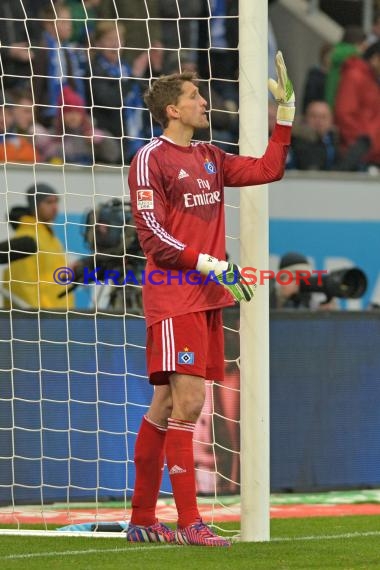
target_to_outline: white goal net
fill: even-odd
[[[216,0],[128,1],[2,1],[0,8],[1,54],[0,173],[0,238],[5,257],[1,258],[0,361],[0,528],[56,528],[83,523],[128,521],[134,481],[133,452],[136,434],[152,395],[145,368],[145,323],[141,306],[140,284],[129,277],[132,272],[137,278],[145,263],[133,228],[127,183],[128,164],[138,148],[159,133],[146,109],[141,95],[151,80],[161,74],[187,69],[197,70],[202,78],[201,89],[210,103],[211,130],[198,135],[238,154],[238,29],[237,2],[220,2]],[[208,384],[206,403],[194,437],[198,492],[203,518],[221,527],[224,521],[234,521],[234,534],[239,526],[239,309],[225,312],[226,353],[225,384]],[[227,192],[227,252],[237,260],[239,255],[239,201]],[[157,516],[170,523],[176,520],[168,474],[165,469]],[[30,254],[30,239],[34,239],[38,252]]]

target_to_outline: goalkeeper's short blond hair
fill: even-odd
[[[164,75],[155,80],[149,89],[144,93],[144,100],[153,117],[162,127],[164,130],[168,125],[169,121],[166,110],[168,105],[176,105],[180,96],[182,93],[183,84],[186,82],[190,82],[197,86],[199,79],[196,73],[189,71],[181,73],[176,73],[168,75]]]

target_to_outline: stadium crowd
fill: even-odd
[[[229,152],[238,153],[238,0],[150,0],[146,2],[114,0],[2,0],[0,7],[1,65],[3,78],[0,96],[0,162],[75,164],[84,165],[103,164],[116,165],[129,164],[137,150],[160,131],[158,125],[152,125],[143,97],[150,78],[182,69],[197,71],[202,79],[200,89],[209,102],[211,121],[209,131],[196,134],[200,138],[216,142]],[[287,169],[316,170],[365,171],[374,166],[380,167],[380,6],[375,14],[371,33],[366,35],[360,26],[346,26],[340,42],[335,45],[325,44],[321,47],[319,62],[311,66],[305,80],[287,165]],[[269,53],[275,52],[278,47],[272,25],[269,31]],[[269,99],[269,126],[273,114],[272,103]]]

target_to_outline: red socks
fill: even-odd
[[[167,431],[165,428],[153,422],[144,416],[136,440],[134,457],[136,474],[134,491],[132,499],[132,508],[131,523],[135,525],[150,526],[156,522],[156,517],[155,512],[162,476],[164,464],[165,442]]]
[[[162,478],[162,471],[164,466],[165,444],[166,448],[167,463],[175,501],[178,513],[178,526],[182,528],[194,523],[200,516],[197,506],[193,446],[193,436],[195,423],[171,418],[168,421],[168,430],[144,417],[136,441],[134,458],[136,474],[132,505],[131,523],[135,525],[150,526],[156,522],[155,510]]]
[[[169,418],[166,439],[166,451],[167,463],[173,491],[175,501],[178,513],[178,527],[185,527],[193,523],[200,517],[197,505],[193,445],[193,436],[195,423],[187,421]]]

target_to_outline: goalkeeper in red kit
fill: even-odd
[[[269,87],[278,103],[277,124],[262,158],[243,157],[226,153],[212,144],[191,142],[195,129],[208,127],[207,102],[199,93],[196,76],[189,72],[164,76],[155,81],[144,97],[153,118],[163,127],[163,134],[139,150],[132,161],[128,179],[134,216],[139,240],[147,259],[143,299],[147,328],[147,366],[150,383],[154,385],[154,393],[148,412],[144,417],[137,437],[134,456],[136,476],[127,540],[134,542],[163,542],[218,547],[230,546],[229,540],[215,534],[202,520],[197,507],[193,446],[193,432],[205,400],[205,379],[223,382],[224,360],[222,308],[239,301],[249,301],[254,293],[253,287],[244,282],[237,266],[226,261],[225,238],[224,187],[236,187],[267,183],[282,179],[295,109],[293,89],[280,51],[276,57],[278,80],[269,80]],[[166,457],[178,518],[176,531],[157,521],[155,511]]]

